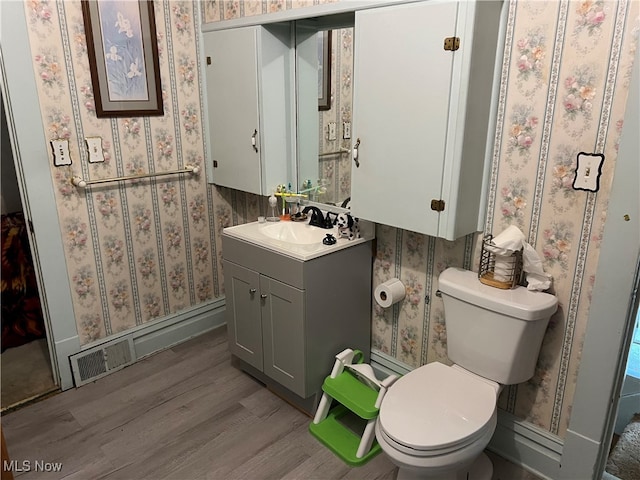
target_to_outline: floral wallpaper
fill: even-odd
[[[631,68],[640,30],[639,1],[577,1],[509,0],[505,53],[502,64],[499,103],[485,231],[497,234],[511,224],[520,227],[543,259],[545,269],[554,276],[553,292],[559,297],[560,308],[548,327],[535,376],[527,383],[506,388],[500,399],[499,407],[560,437],[566,435],[592,290],[629,85]],[[450,242],[378,224],[372,288],[393,277],[401,278],[407,289],[406,299],[387,310],[372,304],[372,347],[412,367],[435,361],[450,363],[446,355],[446,331],[442,301],[436,295],[438,274],[451,265],[477,270],[480,235],[472,235]],[[203,17],[209,22],[289,8],[289,2],[223,2],[205,2]],[[602,153],[606,156],[599,193],[572,190],[578,152]],[[350,94],[350,73],[348,62],[353,56],[351,31],[342,35],[334,54],[346,64],[338,64],[339,73],[333,80],[332,95]],[[348,185],[349,170],[340,168],[340,161],[328,156],[321,161],[322,178],[331,178],[329,191],[338,192],[343,178]],[[341,110],[323,114],[321,137],[328,121],[348,121],[350,101],[340,98]],[[324,140],[320,147],[327,151],[334,146]]]
[[[69,181],[73,175],[92,180],[127,175],[175,170],[189,164],[204,167],[203,101],[200,85],[198,27],[195,21],[197,4],[188,1],[154,2],[164,113],[163,117],[132,117],[104,119],[96,117],[81,5],[79,1],[24,1],[28,22],[33,64],[36,73],[43,122],[48,140],[67,139],[73,164],[57,168],[50,163],[61,227],[78,331],[82,344],[87,344],[211,299],[223,296],[219,245],[221,228],[237,217],[228,214],[238,194],[210,188],[204,175],[178,175],[97,185],[84,189],[75,188]],[[101,137],[104,163],[89,163],[85,141],[86,137]]]
[[[318,4],[318,0],[263,0],[154,1],[165,116],[106,119],[96,118],[80,1],[32,0],[24,2],[43,121],[48,139],[69,139],[72,166],[55,167],[49,162],[61,227],[77,325],[82,344],[88,344],[191,306],[224,295],[220,235],[223,227],[250,221],[266,211],[264,198],[206,184],[206,175],[164,177],[76,189],[69,180],[73,174],[89,179],[176,169],[191,163],[205,168],[202,83],[197,18],[199,10],[205,23]],[[548,327],[535,376],[527,383],[506,388],[500,400],[501,408],[563,438],[569,420],[615,162],[628,91],[630,70],[640,28],[639,2],[627,0],[595,1],[550,1],[508,0],[508,15],[485,231],[498,233],[512,223],[523,230],[554,278],[553,290],[560,300],[560,308]],[[437,360],[448,363],[443,306],[436,293],[438,274],[450,265],[477,269],[478,234],[450,242],[378,224],[372,288],[392,277],[400,277],[407,287],[406,300],[386,310],[372,304],[372,347],[412,367]],[[350,62],[353,35],[351,30],[335,31],[334,110],[322,113],[322,123],[350,121]],[[604,153],[606,159],[599,193],[571,189],[578,152]],[[349,183],[348,167],[329,156],[320,171],[338,200]],[[105,162],[89,163],[84,138],[101,136]],[[336,145],[322,145],[325,150],[344,144],[340,127]]]

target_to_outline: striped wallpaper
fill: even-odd
[[[70,281],[79,336],[85,345],[224,294],[220,242],[221,228],[252,220],[266,210],[264,198],[206,184],[206,175],[162,178],[76,190],[68,181],[72,174],[94,179],[134,173],[172,170],[187,164],[205,165],[202,84],[197,18],[198,8],[206,22],[259,14],[320,3],[316,0],[214,1],[154,1],[165,115],[161,117],[97,119],[95,113],[80,1],[24,1],[43,122],[48,139],[69,139],[73,165],[55,168],[48,158],[65,247],[67,274]],[[569,420],[585,328],[629,84],[629,77],[640,25],[638,1],[509,1],[509,9],[492,164],[486,231],[498,233],[512,223],[523,230],[553,276],[561,307],[549,326],[534,379],[504,390],[500,407],[562,438]],[[385,311],[372,304],[373,347],[412,367],[446,358],[446,333],[442,303],[435,295],[438,274],[450,265],[477,268],[477,234],[450,242],[379,224],[372,288],[392,277],[400,277],[408,288],[406,300]],[[337,110],[326,114],[322,122],[350,120],[350,74],[347,61],[353,53],[350,30],[340,31],[335,58],[341,59],[332,90]],[[603,153],[606,159],[599,193],[576,191],[571,188],[577,152]],[[323,175],[331,179],[338,199],[350,181],[348,167],[332,160]],[[88,163],[84,138],[102,137],[105,163]]]

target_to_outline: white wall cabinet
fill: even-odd
[[[251,26],[203,33],[209,132],[211,181],[218,185],[267,196],[280,184],[293,182],[293,172],[295,145],[294,125],[295,121],[294,48],[290,25]]]
[[[355,13],[353,140],[357,152],[352,171],[352,210],[355,215],[371,221],[451,240],[477,230],[479,213],[481,209],[487,135],[489,130],[492,90],[502,2],[488,1],[433,2],[429,1],[359,11]]]
[[[371,302],[371,242],[363,243],[306,261],[302,261],[227,235],[223,235],[226,311],[229,349],[235,364],[262,381],[302,409],[312,413],[318,404],[323,380],[330,373],[336,354],[347,348],[360,349],[369,358],[371,330],[370,316]]]

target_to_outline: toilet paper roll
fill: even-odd
[[[398,278],[393,278],[377,286],[374,292],[374,297],[376,301],[382,308],[387,308],[405,298],[406,292],[404,284]]]
[[[512,256],[507,256],[495,255],[495,262],[493,279],[498,281],[505,282],[512,282],[515,268],[516,257]]]

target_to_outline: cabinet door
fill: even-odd
[[[304,373],[305,369],[304,314],[304,291],[285,284],[265,276],[260,276],[260,289],[262,294],[266,294],[262,308],[264,360],[264,373],[288,389],[300,396],[306,398]]]
[[[259,194],[261,190],[260,161],[259,156],[258,69],[256,27],[250,27],[203,33],[205,56],[211,59],[206,68],[206,81],[211,150],[214,163],[213,180],[215,184]]]
[[[358,156],[359,168],[354,164],[352,170],[352,210],[355,215],[368,220],[436,236],[438,232],[438,212],[431,210],[431,199],[441,199],[454,52],[443,50],[444,38],[456,35],[457,2],[422,2],[417,3],[359,11],[355,16],[353,140],[359,139]]]
[[[230,352],[259,370],[263,369],[262,325],[260,303],[261,303],[259,274],[252,270],[240,266],[228,261],[224,261],[226,304],[226,313],[228,333],[228,342]]]
[[[209,124],[213,183],[224,186],[260,195],[268,195],[279,184],[293,182],[293,161],[295,149],[294,121],[295,117],[294,58],[293,41],[289,27],[285,25],[272,25],[263,27],[247,27],[203,33],[204,51],[207,58],[206,73],[207,109]]]

